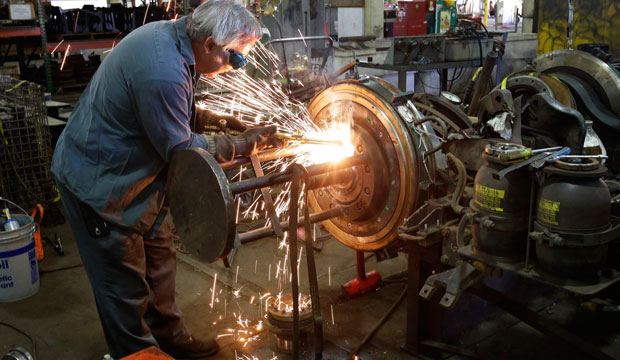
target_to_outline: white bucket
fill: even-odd
[[[0,302],[8,302],[20,300],[33,295],[38,292],[40,286],[34,236],[36,225],[31,217],[27,215],[18,214],[14,214],[13,218],[17,220],[20,226],[18,229],[10,231],[0,231]]]

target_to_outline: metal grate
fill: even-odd
[[[4,78],[0,79],[0,196],[11,200],[28,210],[37,203],[43,203],[57,198],[57,192],[50,168],[51,154],[50,137],[43,91],[40,86],[29,82]]]

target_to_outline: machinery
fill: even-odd
[[[508,272],[580,295],[592,295],[620,280],[619,244],[620,230],[617,177],[618,136],[612,136],[619,126],[620,78],[608,65],[584,52],[552,52],[534,60],[532,69],[510,76],[496,89],[486,88],[494,54],[490,54],[472,90],[474,94],[460,106],[439,95],[404,93],[378,78],[362,77],[337,82],[315,93],[307,105],[312,120],[319,125],[344,116],[350,119],[353,154],[339,161],[292,168],[263,176],[260,163],[291,155],[296,149],[268,150],[250,158],[240,158],[228,164],[219,164],[205,151],[193,149],[180,151],[171,162],[169,177],[169,203],[179,235],[189,250],[207,262],[226,258],[231,249],[256,240],[288,231],[292,265],[296,262],[298,232],[305,233],[306,248],[311,248],[310,224],[320,223],[339,241],[356,251],[399,251],[409,253],[409,285],[406,350],[417,354],[427,347],[442,347],[441,337],[420,314],[440,314],[443,308],[452,308],[466,290],[509,311],[527,323],[567,344],[586,357],[607,358],[598,350],[538,320],[535,315],[483,284],[480,280]],[[237,233],[234,194],[261,190],[271,226]],[[322,350],[320,306],[312,251],[307,251],[316,354],[319,358]],[[290,181],[289,221],[282,221],[274,212],[270,191]],[[293,271],[293,332],[281,336],[295,342],[309,315],[297,309],[297,274]],[[229,181],[224,169],[250,163],[257,177],[235,182]],[[598,66],[598,71],[583,72],[584,66]],[[298,203],[303,187],[307,201]],[[473,124],[467,113],[478,118]]]
[[[407,33],[408,36],[398,36],[394,38],[384,64],[395,65],[405,65],[465,61],[482,60],[484,55],[494,48],[495,42],[488,32],[478,30],[481,24],[464,19],[457,24],[449,22],[449,30],[421,35],[413,32]],[[411,3],[408,7],[412,7],[418,3]]]

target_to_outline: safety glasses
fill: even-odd
[[[229,63],[232,67],[234,70],[239,69],[245,66],[248,62],[246,58],[240,53],[234,50],[228,50],[229,54]]]

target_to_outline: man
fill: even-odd
[[[230,160],[237,155],[249,155],[269,145],[276,127],[260,127],[246,130],[239,136],[198,134],[192,130],[220,118],[210,113],[197,111],[194,105],[194,88],[201,74],[212,77],[231,70],[231,58],[241,59],[261,36],[260,24],[244,7],[229,0],[206,0],[190,17],[147,24],[134,31],[119,43],[102,63],[78,102],[56,147],[52,167],[94,296],[111,357],[119,358],[151,346],[158,346],[171,355],[180,358],[199,358],[215,354],[219,348],[212,339],[202,340],[191,335],[185,326],[182,313],[176,305],[174,296],[176,264],[175,252],[170,227],[165,221],[165,184],[167,165],[175,151],[191,147],[205,148],[220,161]],[[238,130],[246,129],[241,123],[229,117],[229,125]]]

